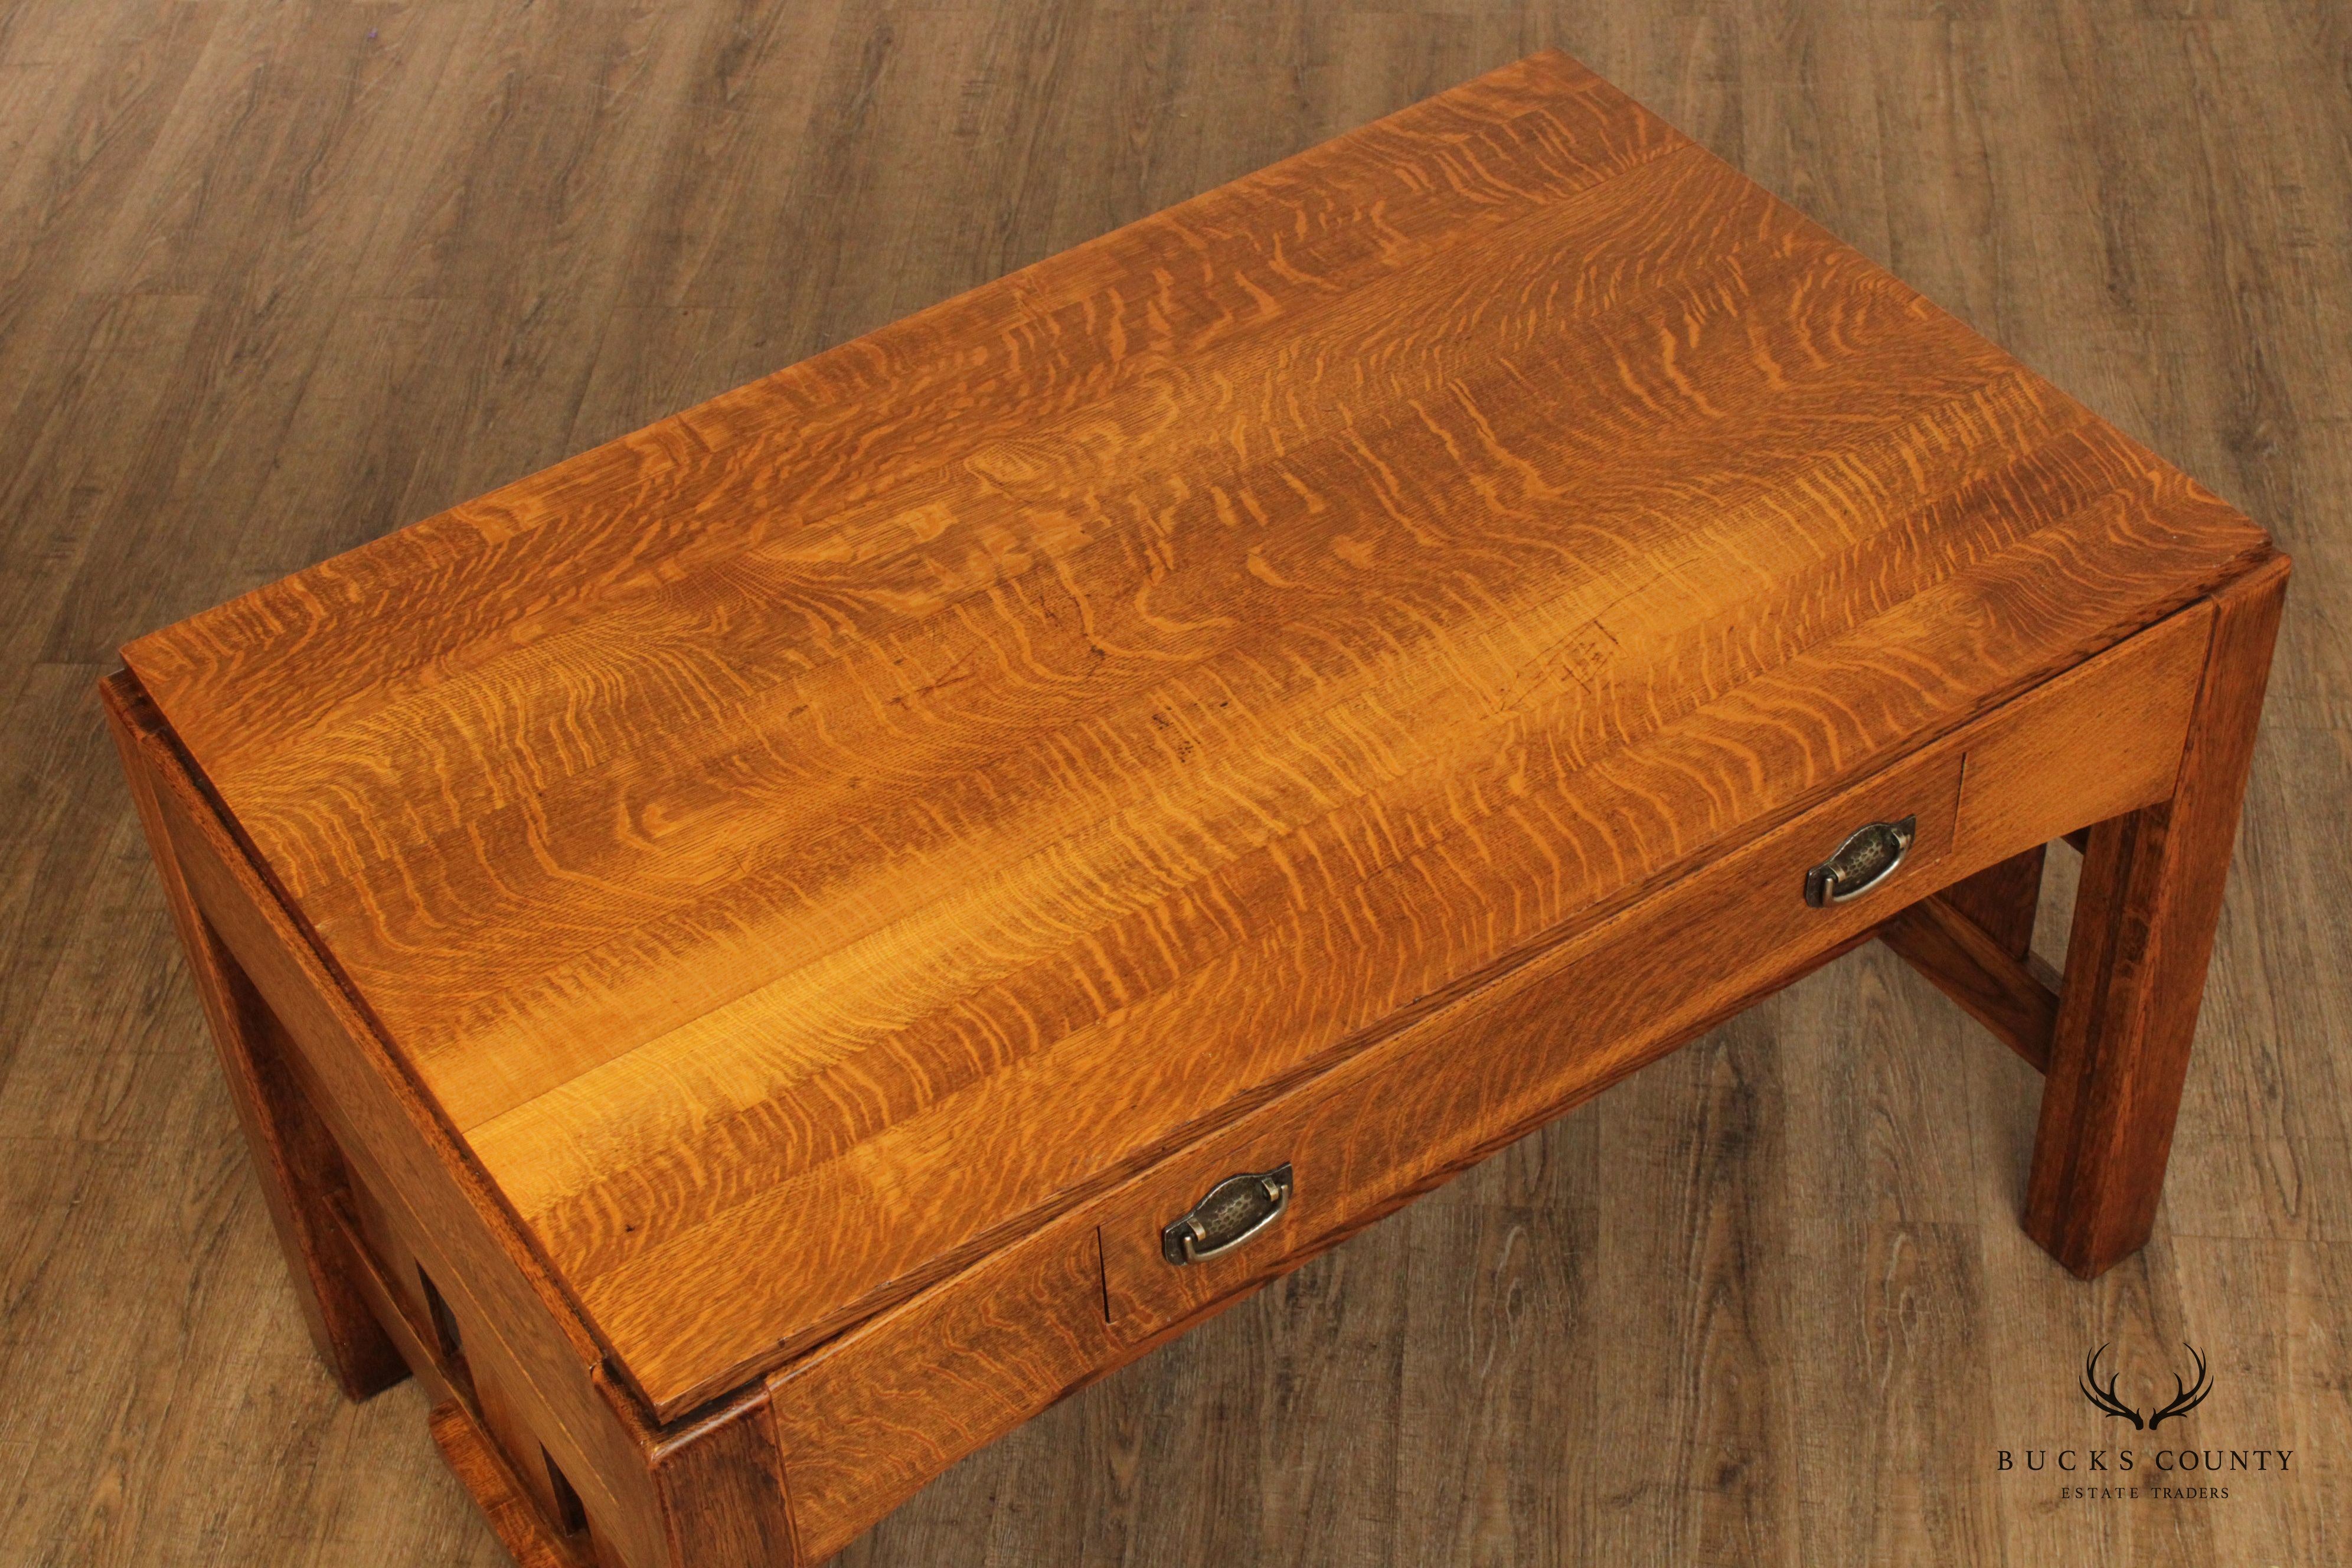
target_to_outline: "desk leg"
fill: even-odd
[[[2217,595],[2212,638],[2174,794],[2168,800],[2094,826],[2089,832],[2023,1218],[2027,1232],[2074,1274],[2092,1279],[2140,1248],[2149,1235],[2165,1173],[2246,778],[2288,566],[2281,556]]]
[[[181,942],[311,1337],[347,1396],[361,1399],[406,1377],[409,1369],[353,1282],[353,1262],[327,1207],[342,1181],[341,1155],[284,1067],[286,1046],[277,1019],[224,946],[186,886],[155,803],[152,784],[131,731],[144,696],[118,678],[101,685],[101,695]]]

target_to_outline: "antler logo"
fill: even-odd
[[[2110,1373],[2104,1386],[2098,1381],[2098,1363],[2109,1346],[2104,1343],[2087,1357],[2080,1386],[2087,1400],[2108,1415],[2129,1420],[2135,1429],[2154,1430],[2163,1420],[2188,1414],[2210,1394],[2211,1384],[2205,1358],[2195,1348],[2182,1342],[2195,1363],[2196,1375],[2193,1383],[2184,1385],[2175,1373],[2176,1394],[2173,1400],[2144,1419],[2134,1406],[2123,1403],[2116,1394],[2116,1373]]]

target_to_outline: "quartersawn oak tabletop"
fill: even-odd
[[[479,1158],[624,1373],[662,1417],[682,1412],[949,1271],[1370,1038],[1386,1019],[2147,625],[2264,555],[2264,536],[2232,510],[1563,55],[1527,60],[134,643],[125,658],[333,964]]]

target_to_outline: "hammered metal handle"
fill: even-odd
[[[1265,1173],[1237,1173],[1218,1183],[1189,1211],[1170,1223],[1162,1231],[1162,1253],[1168,1263],[1180,1266],[1202,1261],[1233,1250],[1269,1226],[1285,1212],[1293,1192],[1293,1168],[1286,1163]]]
[[[1826,859],[1808,870],[1804,889],[1807,905],[1820,908],[1858,898],[1888,879],[1901,865],[1916,837],[1916,816],[1908,816],[1897,821],[1873,822],[1856,830]]]

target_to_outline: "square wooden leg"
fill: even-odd
[[[2169,800],[2097,825],[2090,830],[2055,1026],[2023,1221],[2027,1232],[2074,1273],[2091,1279],[2137,1250],[2149,1236],[2166,1168],[2240,810],[2288,568],[2279,559],[2218,595],[2211,641],[2175,791]]]
[[[341,1156],[289,1073],[280,1026],[193,900],[163,824],[144,764],[126,729],[127,705],[145,701],[135,687],[110,680],[100,689],[154,860],[270,1213],[315,1344],[348,1397],[362,1398],[406,1377],[408,1367],[360,1293],[347,1244],[327,1210],[344,1184]]]

